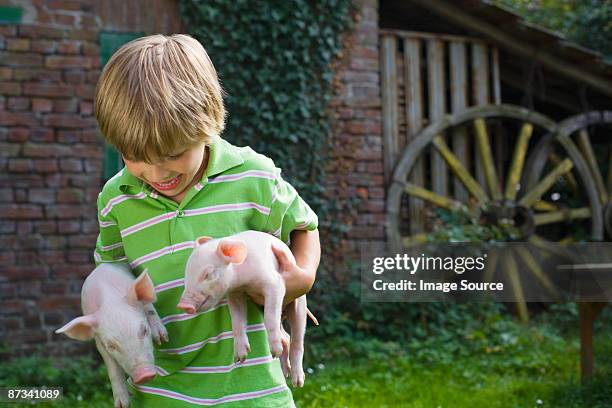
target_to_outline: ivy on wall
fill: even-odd
[[[228,95],[225,100],[229,116],[223,137],[236,145],[249,145],[256,151],[272,158],[283,171],[283,175],[300,193],[322,219],[326,219],[334,204],[325,198],[324,189],[325,166],[330,150],[331,114],[329,106],[333,91],[334,64],[342,47],[342,34],[351,28],[355,11],[351,0],[296,0],[274,1],[224,0],[180,0],[180,13],[189,33],[201,42],[209,54],[219,74],[223,86]]]

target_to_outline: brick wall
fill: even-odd
[[[346,261],[352,258],[359,259],[359,245],[365,242],[385,240],[384,221],[385,195],[383,169],[382,114],[380,83],[378,17],[378,0],[355,0],[360,9],[354,32],[347,39],[342,58],[336,71],[337,89],[332,103],[337,117],[337,124],[333,135],[334,149],[329,172],[327,189],[330,196],[343,200],[353,197],[359,197],[362,203],[352,211],[346,212],[341,222],[350,227],[344,238],[340,251],[342,255],[340,261]]]
[[[84,347],[52,332],[80,312],[80,289],[84,278],[93,268],[92,254],[98,231],[95,203],[102,184],[103,141],[97,132],[92,110],[95,87],[100,71],[99,33],[104,30],[119,30],[128,28],[132,31],[153,32],[172,32],[177,30],[178,13],[175,0],[151,0],[159,14],[138,22],[130,21],[123,15],[121,7],[113,9],[113,1],[0,0],[0,6],[21,7],[22,17],[18,24],[0,23],[0,345],[8,345],[12,355],[21,354],[42,343],[54,353],[63,353]],[[141,1],[125,0],[128,10],[138,10]]]

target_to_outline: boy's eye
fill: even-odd
[[[167,156],[167,159],[170,160],[176,160],[180,158],[183,154],[184,152],[177,155]]]

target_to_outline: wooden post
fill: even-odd
[[[394,36],[384,36],[381,42],[382,54],[381,52],[382,94],[383,128],[384,154],[384,166],[385,184],[387,185],[392,177],[398,154],[398,103],[397,88],[396,55],[397,42]]]
[[[429,115],[430,123],[434,123],[445,115],[446,111],[446,99],[444,53],[444,42],[440,40],[432,39],[427,40],[427,53],[429,81]],[[443,159],[437,151],[432,151],[432,163],[431,167],[432,177],[432,189],[435,193],[443,195],[448,195],[448,185],[447,168]]]
[[[455,41],[450,43],[450,66],[451,70],[450,74],[451,84],[451,110],[454,113],[464,110],[467,106],[467,90],[468,86],[467,75],[466,44],[462,41]],[[456,155],[464,166],[469,169],[469,163],[467,131],[464,127],[460,127],[453,130],[453,147]],[[454,181],[454,195],[456,199],[462,202],[468,202],[468,194],[461,181],[455,178]]]
[[[581,357],[581,378],[583,383],[587,382],[592,375],[594,370],[593,357],[593,323],[598,314],[599,314],[606,303],[601,302],[579,302],[580,330],[580,334],[581,348],[580,353]]]

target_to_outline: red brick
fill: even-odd
[[[20,142],[22,143],[28,140],[30,132],[29,128],[24,128],[14,127],[9,130],[8,140],[14,142]]]
[[[47,114],[43,119],[44,126],[48,126],[68,128],[72,128],[95,127],[97,123],[93,117],[89,118],[83,118],[79,115],[61,114]]]
[[[68,219],[73,218],[80,218],[84,213],[84,207],[80,205],[59,204],[61,205],[50,205],[46,206],[46,213],[47,217],[52,218]]]
[[[85,84],[78,84],[76,90],[76,95],[82,98],[83,99],[89,100],[93,100],[95,95],[95,85]]]
[[[45,57],[45,66],[51,68],[59,68],[63,69],[72,68],[92,68],[92,58],[87,56],[57,56],[53,55]]]
[[[0,82],[0,94],[5,95],[21,95],[22,90],[21,83],[17,82]]]
[[[90,251],[89,263],[85,264],[75,264],[53,265],[51,268],[51,276],[55,278],[86,278],[91,272],[93,268],[93,251]],[[77,308],[80,307],[80,302],[77,304]]]
[[[4,251],[0,251],[0,265],[14,265],[16,257],[14,252]]]
[[[0,67],[0,80],[11,80],[13,77],[13,70],[10,68],[4,67]]]
[[[79,112],[84,116],[89,116],[93,114],[93,103],[89,102],[81,102],[80,105]]]
[[[71,30],[48,27],[37,25],[29,25],[23,24],[19,26],[19,35],[22,37],[30,38],[34,39],[41,38],[53,39],[74,38],[71,32]]]
[[[101,172],[102,168],[102,161],[98,160],[93,160],[89,158],[85,159],[85,171],[88,173],[97,173]]]
[[[97,221],[91,220],[85,220],[83,221],[82,222],[82,231],[85,233],[98,233],[99,231],[99,225]]]
[[[83,164],[81,159],[72,159],[69,158],[65,159],[60,159],[60,167],[61,171],[66,172],[82,172],[83,170]]]
[[[52,54],[56,52],[59,48],[59,44],[57,41],[47,40],[32,40],[31,45],[32,50],[39,53],[48,54]]]
[[[86,79],[85,71],[81,70],[66,70],[64,73],[64,81],[67,83],[80,84],[85,83]]]
[[[40,54],[32,53],[28,53],[4,51],[0,51],[0,61],[3,61],[7,66],[12,67],[33,67],[42,66],[44,62],[43,58]]]
[[[85,264],[91,262],[92,254],[92,250],[78,250],[72,249],[68,251],[67,258],[68,263]],[[71,235],[68,239],[73,238]]]
[[[6,278],[10,281],[40,279],[48,277],[49,273],[49,268],[41,265],[19,265],[17,266],[10,266],[3,268],[3,273]]]
[[[89,56],[99,56],[100,52],[100,49],[98,45],[94,43],[88,42],[86,42],[82,44],[82,50],[84,55]],[[83,21],[83,16],[82,18],[82,23]]]
[[[45,282],[45,293],[49,294],[62,295],[67,293],[67,290],[68,286],[62,281],[58,282]]]
[[[29,190],[29,201],[33,203],[39,203],[46,204],[55,203],[56,199],[55,194],[55,190],[48,188],[34,188]]]
[[[61,97],[66,97],[74,95],[74,87],[67,85],[50,84],[38,83],[25,83],[23,87],[23,94],[26,95],[40,96]]]
[[[32,250],[27,251],[25,250],[21,250],[17,252],[17,264],[19,265],[32,264],[39,264],[38,254],[36,251]]]
[[[25,69],[18,69],[14,71],[14,79],[20,81],[26,81],[33,80],[42,81],[61,82],[61,70],[37,69],[27,68]],[[65,93],[60,95],[65,96]],[[57,96],[56,94],[51,96]]]
[[[45,220],[43,221],[35,221],[34,224],[34,231],[37,233],[45,234],[54,233],[58,230],[57,229],[56,221],[52,220]],[[45,256],[44,254],[50,251],[42,251],[44,252],[40,255],[43,257]]]
[[[21,111],[28,110],[30,106],[30,100],[29,98],[17,97],[10,97],[7,101],[7,108],[12,111]]]
[[[53,129],[41,128],[34,128],[31,133],[30,140],[33,142],[52,142],[54,139],[54,133]]]
[[[5,219],[25,219],[42,218],[43,215],[41,207],[36,205],[27,205],[5,204],[0,204],[0,218]]]
[[[27,143],[23,145],[23,155],[30,157],[40,157],[44,158],[72,156],[72,150],[70,146],[66,146],[57,144],[39,144]]]
[[[4,126],[28,126],[33,127],[38,125],[39,121],[35,114],[30,112],[16,112],[0,111],[0,122]]]
[[[103,139],[101,135],[99,134],[98,129],[86,129],[82,131],[82,133],[81,140],[86,143],[100,143]]]
[[[61,43],[60,42],[58,49],[59,53],[62,54],[79,54],[81,50],[81,43],[77,41],[65,41]]]
[[[71,11],[80,11],[82,2],[78,1],[56,0],[50,0],[46,3],[48,9],[54,10]]]
[[[32,169],[32,163],[30,159],[9,159],[8,166],[8,170],[11,172],[27,173],[28,172]]]
[[[62,235],[48,235],[44,238],[46,239],[46,248],[55,249],[63,249],[66,247],[67,241],[66,237]]]
[[[57,202],[61,204],[68,203],[82,203],[84,200],[84,193],[81,189],[72,188],[68,189],[60,189],[58,193]]]
[[[21,145],[16,143],[0,143],[0,156],[9,157],[17,156],[21,150]]]
[[[81,226],[80,221],[76,220],[66,220],[58,222],[58,232],[61,234],[70,234],[78,232],[80,232],[81,228]]]
[[[58,99],[54,100],[53,105],[53,112],[60,113],[76,113],[78,108],[79,102],[79,98],[71,98],[67,99]]]
[[[97,84],[101,72],[99,71],[101,70],[88,70],[87,73],[87,82],[91,84]]]
[[[6,49],[10,51],[28,51],[30,48],[30,41],[31,40],[18,38],[19,39],[10,39],[10,38],[6,40]]]
[[[52,159],[38,159],[34,160],[34,165],[35,171],[39,172],[40,173],[51,173],[55,172],[59,169],[58,168],[56,160]]]
[[[0,36],[13,37],[17,36],[17,27],[13,25],[14,26],[8,25],[0,25]]]
[[[64,315],[62,313],[52,312],[48,312],[50,313],[45,313],[43,316],[44,325],[46,326],[50,326],[53,328],[58,327],[65,323]],[[45,292],[47,292],[48,287],[45,287]],[[59,294],[63,293],[64,292],[60,292]]]
[[[49,99],[37,98],[33,98],[32,101],[32,110],[36,112],[51,112],[53,107],[53,101]]]
[[[57,141],[63,143],[75,143],[80,141],[81,139],[81,133],[83,133],[79,130],[74,130],[70,129],[72,130],[58,130],[57,135]]]
[[[95,248],[97,238],[97,234],[80,234],[76,235],[72,235],[68,236],[69,247],[74,248],[86,248],[90,258],[92,256],[92,252],[91,248]],[[83,262],[87,262],[87,260],[83,260]]]
[[[55,310],[78,310],[80,307],[80,299],[78,296],[72,297],[62,296],[56,297],[50,296],[40,300],[38,305],[41,310],[48,310],[46,311]],[[71,269],[75,268],[71,265],[65,265],[66,268]],[[78,275],[75,272],[74,275]],[[64,276],[70,276],[69,274]]]
[[[53,14],[53,19],[56,24],[70,26],[74,26],[75,24],[76,19],[74,15],[60,13],[57,13]]]
[[[20,189],[15,189],[15,202],[18,203],[23,203],[27,202],[27,189],[23,188],[18,188]],[[13,176],[13,180],[15,179],[15,175],[11,175]]]

